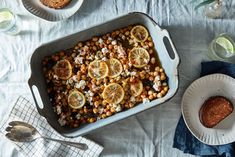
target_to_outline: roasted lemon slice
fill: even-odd
[[[124,94],[125,94],[123,89],[122,86],[116,83],[112,83],[107,86],[105,88],[102,94],[104,101],[105,99],[108,103],[112,104],[116,104],[120,103],[123,99],[124,98]]]
[[[70,107],[74,109],[78,109],[84,106],[86,99],[85,101],[85,96],[80,92],[76,90],[71,90],[68,97],[68,103]]]
[[[63,59],[63,60],[58,61],[54,68],[55,75],[56,75],[61,79],[66,80],[71,77],[72,73],[72,67],[70,63],[67,59]]]
[[[111,79],[112,78],[119,76],[122,72],[123,70],[122,65],[120,61],[114,58],[109,59],[107,62],[106,61],[109,70],[108,75]]]
[[[103,61],[99,60],[94,60],[96,61],[91,62],[88,67],[88,74],[91,78],[102,79],[100,78],[105,78],[108,74],[108,68],[107,64]]]
[[[143,42],[147,40],[149,35],[147,29],[144,27],[140,25],[136,25],[138,26],[133,27],[131,31],[131,36],[138,42]]]
[[[141,94],[143,90],[143,86],[142,81],[136,78],[131,82],[130,83],[130,87],[131,95],[133,96],[137,96]]]
[[[134,67],[141,68],[147,65],[150,59],[150,56],[148,52],[143,48],[133,48],[130,52],[128,57],[129,59],[129,61]]]

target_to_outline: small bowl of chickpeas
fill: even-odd
[[[45,80],[46,90],[50,103],[57,118],[59,125],[63,128],[79,129],[95,123],[100,124],[107,119],[111,119],[121,113],[127,113],[133,109],[142,105],[147,106],[156,100],[161,100],[167,95],[170,89],[169,82],[169,77],[161,63],[159,56],[156,49],[155,44],[148,28],[144,24],[135,23],[127,26],[112,30],[112,31],[102,35],[93,35],[90,39],[83,41],[78,41],[72,48],[60,50],[44,56],[41,62],[43,74]]]

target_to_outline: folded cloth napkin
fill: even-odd
[[[82,137],[70,138],[66,138],[58,134],[54,129],[50,127],[46,121],[46,119],[39,115],[37,111],[35,106],[26,99],[22,97],[19,97],[12,110],[7,121],[1,126],[0,127],[0,132],[4,134],[6,134],[5,128],[7,127],[9,122],[14,120],[18,120],[26,122],[33,125],[43,136],[46,136],[52,138],[69,141],[86,143],[87,144],[89,148],[85,151],[72,147],[64,145],[61,144],[56,142],[50,141],[46,141],[42,139],[38,139],[32,142],[28,143],[20,143],[16,142],[15,144],[19,147],[19,151],[23,153],[26,157],[51,157],[49,156],[58,157],[95,157],[99,156],[103,149],[103,147],[87,139]]]
[[[185,153],[189,153],[194,155],[198,155],[204,157],[235,157],[235,142],[230,144],[214,146],[211,146],[204,144],[194,137],[188,129],[184,121],[182,116],[181,116],[177,125],[176,129],[173,143],[173,147],[183,151]],[[201,76],[203,76],[215,73],[220,73],[228,75],[234,78],[235,78],[235,65],[233,64],[228,63],[219,61],[213,61],[209,62],[202,62],[201,67]]]

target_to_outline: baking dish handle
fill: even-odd
[[[28,81],[28,84],[30,88],[31,92],[33,96],[34,101],[36,105],[37,109],[39,113],[39,114],[43,116],[43,104],[39,93],[38,88],[34,82],[33,81],[32,75]]]
[[[163,33],[163,41],[165,36],[168,40],[170,44],[172,50],[174,54],[174,58],[169,57],[172,59],[170,60],[174,60],[173,61],[175,65],[175,67],[177,67],[180,61],[178,54],[174,45],[168,32],[166,29],[164,29],[160,31]]]

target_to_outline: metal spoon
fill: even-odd
[[[20,142],[30,142],[35,140],[39,138],[44,138],[42,139],[58,142],[62,144],[72,146],[78,148],[82,150],[87,150],[88,148],[88,146],[86,144],[82,143],[78,143],[66,141],[58,140],[59,139],[54,139],[42,136],[33,126],[24,122],[18,121],[12,121],[11,123],[10,121],[8,128],[7,126],[6,131],[8,132],[6,135],[7,138],[13,141]]]

